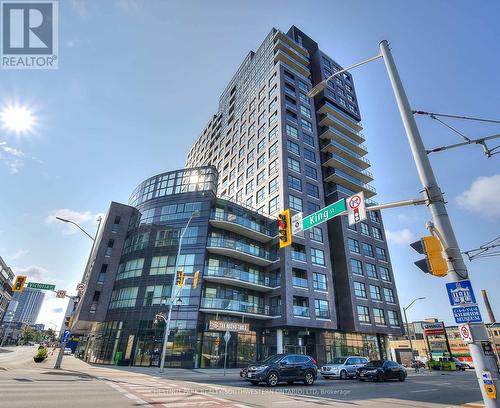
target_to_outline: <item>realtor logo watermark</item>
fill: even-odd
[[[1,37],[0,44],[0,68],[5,69],[58,69],[58,2],[54,0],[0,0],[1,11],[0,18],[1,27],[0,32]]]

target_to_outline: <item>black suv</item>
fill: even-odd
[[[280,382],[286,382],[291,385],[294,381],[302,381],[307,385],[312,385],[317,377],[317,368],[316,361],[312,357],[304,355],[286,354],[279,354],[268,357],[264,360],[251,365],[247,368],[246,372],[245,379],[255,385],[265,381],[269,386],[274,387]]]

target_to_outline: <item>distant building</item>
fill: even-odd
[[[11,269],[5,264],[4,260],[0,257],[0,322],[2,321],[7,310],[13,294],[12,289],[14,274]]]
[[[14,310],[13,305],[9,306],[8,312],[14,312],[7,315],[5,321],[10,322],[8,321],[24,323],[31,325],[35,324],[43,302],[45,295],[43,291],[35,289],[26,289],[22,292],[14,293],[12,299],[18,302],[17,308]]]

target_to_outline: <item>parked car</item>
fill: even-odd
[[[458,371],[464,371],[468,368],[469,368],[467,363],[461,361],[454,357],[452,358],[454,363],[455,362],[457,372]]]
[[[401,365],[396,362],[388,360],[374,360],[369,362],[364,366],[358,369],[357,376],[360,380],[364,380],[368,379],[372,380],[383,381],[391,379],[397,379],[400,381],[405,381],[407,374],[406,369]]]
[[[240,377],[245,378],[246,378],[247,371],[247,367],[244,367],[240,369],[240,374],[239,372]]]
[[[273,387],[282,381],[291,384],[296,381],[303,381],[305,385],[312,385],[317,377],[317,364],[315,359],[306,355],[284,354],[279,354],[268,357],[264,360],[248,366],[245,379],[255,385],[264,382],[269,386]]]
[[[320,373],[325,379],[338,378],[342,379],[342,380],[355,377],[358,369],[359,368],[367,364],[369,360],[365,357],[349,356],[347,357],[337,357],[325,364],[321,368]]]
[[[72,349],[67,347],[64,350],[64,355],[71,355],[72,353]]]

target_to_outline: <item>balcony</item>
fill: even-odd
[[[350,161],[355,164],[362,169],[367,169],[370,165],[370,161],[366,158],[351,150],[334,140],[330,140],[327,144],[322,147],[322,152],[327,153],[333,153],[341,157]]]
[[[307,262],[306,254],[302,252],[296,251],[295,252],[292,248],[291,254],[291,258],[294,260],[300,261],[303,262]]]
[[[294,316],[303,317],[309,317],[309,307],[305,306],[298,306],[294,305],[293,308],[293,314]]]
[[[320,116],[320,119],[318,123],[321,126],[329,126],[333,127],[343,133],[344,133],[358,143],[363,143],[365,140],[364,136],[362,133],[331,114],[327,113]]]
[[[307,56],[299,52],[293,47],[286,42],[283,38],[275,38],[274,46],[274,50],[281,50],[286,53],[287,53],[302,64],[306,66],[309,65],[309,60]]]
[[[271,241],[276,234],[273,234],[270,228],[244,217],[224,211],[222,212],[216,211],[211,213],[210,218],[210,224],[218,228],[234,232],[241,235],[263,243]]]
[[[240,269],[221,267],[207,267],[203,279],[207,281],[215,282],[225,284],[229,284],[234,286],[246,288],[261,292],[266,292],[275,288],[271,285],[269,277],[252,273]]]
[[[271,319],[270,309],[268,305],[259,305],[252,303],[243,301],[227,299],[209,298],[202,298],[201,300],[200,311],[207,313],[212,313],[216,312],[236,316],[245,316],[260,319]]]
[[[304,288],[308,288],[308,282],[307,278],[303,278],[294,276],[292,276],[292,285],[296,287]]]
[[[291,55],[292,53],[288,51],[288,52],[283,51],[283,49],[275,48],[274,63],[280,61],[291,68],[307,78],[310,76],[310,71],[308,67],[296,59],[298,57]]]
[[[308,56],[308,52],[305,48],[298,44],[285,34],[282,32],[278,31],[274,37],[274,40],[280,40],[285,43],[290,47],[294,49],[297,52],[305,56],[306,57]]]
[[[366,146],[357,142],[350,137],[341,133],[335,129],[331,127],[326,127],[320,134],[320,138],[325,139],[334,140],[349,149],[353,151],[359,155],[362,156],[367,154],[367,150]]]
[[[350,116],[342,111],[342,110],[333,104],[325,100],[317,111],[318,113],[323,114],[331,114],[335,116],[344,123],[348,126],[354,130],[359,132],[363,129],[360,123]]]
[[[355,177],[345,173],[338,169],[328,168],[325,174],[325,182],[332,182],[339,185],[344,186],[350,190],[357,192],[361,190],[365,193],[365,196],[369,198],[376,195],[376,191],[374,187],[370,185],[363,182]]]
[[[275,262],[278,258],[276,254],[270,251],[254,246],[235,240],[223,238],[212,238],[214,237],[208,239],[207,248],[206,248],[208,252],[230,257],[257,265],[262,266],[268,266]]]
[[[345,159],[330,152],[327,156],[327,160],[322,164],[326,167],[330,167],[337,168],[350,175],[360,180],[365,183],[367,183],[373,180],[373,176],[372,173],[359,167],[348,160]]]

